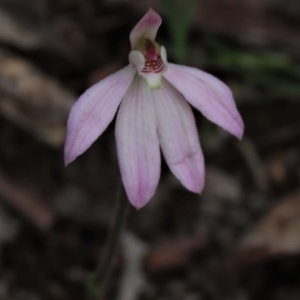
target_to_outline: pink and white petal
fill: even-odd
[[[133,29],[130,34],[130,40],[132,49],[136,49],[135,48],[138,42],[141,37],[147,38],[151,40],[155,40],[156,35],[159,28],[162,22],[161,18],[154,10],[150,8],[146,14],[144,16],[137,24]]]
[[[116,136],[117,150],[122,180],[130,202],[138,209],[146,205],[155,192],[160,176],[160,156],[159,143],[157,134],[155,112],[149,88],[145,80],[137,75],[131,85],[124,97],[119,110],[116,123]]]
[[[203,190],[205,178],[205,170],[203,154],[200,146],[198,134],[193,113],[190,106],[181,94],[165,79],[163,79],[161,89],[152,92],[152,96],[156,112],[159,140],[165,159],[171,170],[184,186],[192,192],[199,193]]]
[[[65,162],[66,165],[73,161],[81,154],[88,149],[91,145],[102,133],[107,127],[112,120],[122,99],[129,87],[133,79],[136,72],[130,65],[107,77],[87,90],[77,101],[73,106],[70,113],[67,126],[67,133],[64,152]]]
[[[129,53],[129,61],[132,66],[132,67],[136,68],[137,71],[140,76],[142,73],[142,71],[145,65],[145,58],[141,52],[136,50],[134,50]]]
[[[194,68],[168,63],[168,70],[163,76],[177,89],[182,93],[187,100],[207,118],[240,139],[243,137],[244,127],[243,121],[236,107],[232,93],[226,85],[215,77],[207,73]]]
[[[168,69],[168,65],[167,54],[166,50],[164,46],[161,46],[161,57],[163,61],[164,65],[164,69],[163,72],[166,72]]]

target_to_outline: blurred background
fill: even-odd
[[[63,161],[63,148],[67,116],[73,103],[82,92],[93,84],[128,64],[129,34],[136,23],[151,6],[162,15],[164,21],[156,40],[167,48],[169,61],[197,67],[213,74],[229,85],[233,92],[246,127],[244,140],[240,142],[195,112],[201,142],[205,156],[207,169],[205,190],[201,196],[189,192],[182,187],[163,162],[160,184],[154,197],[149,204],[138,212],[131,208],[106,299],[131,300],[261,300],[300,300],[300,38],[300,0],[142,0],[0,0],[0,299],[52,299],[57,300],[84,299],[88,277],[94,270],[103,250],[110,225],[113,219],[116,194],[120,179],[115,147],[114,122],[87,152],[65,169]]]

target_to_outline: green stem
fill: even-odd
[[[126,196],[123,187],[119,192],[118,192],[115,217],[111,228],[109,234],[103,257],[101,259],[94,274],[93,273],[87,282],[87,287],[90,300],[91,299],[105,299],[107,288],[113,269],[114,264],[114,260],[118,247],[120,239],[121,232],[124,225],[127,213],[129,207],[129,203]]]

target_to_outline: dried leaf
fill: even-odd
[[[237,178],[233,177],[228,174],[217,168],[212,167],[208,167],[206,173],[206,182],[205,193],[212,196],[229,201],[229,202],[236,203],[240,201],[242,194],[242,189],[240,184]]]
[[[75,96],[53,79],[46,76],[34,66],[25,60],[4,51],[0,51],[0,93],[1,97],[0,108],[0,113],[10,120],[28,131],[33,135],[44,142],[54,147],[58,147],[62,145],[65,137],[65,126],[68,114],[72,105],[75,100]]]
[[[300,253],[300,192],[288,197],[277,204],[255,227],[246,237],[242,242],[240,246],[241,261],[246,263],[253,260],[259,260],[276,255],[294,255]]]
[[[18,24],[13,17],[4,10],[0,8],[0,40],[5,42],[11,44],[27,49],[39,47],[42,42],[42,37],[38,33],[31,30]]]
[[[74,52],[61,36],[58,35],[54,28],[49,25],[49,23],[45,23],[42,17],[40,21],[33,19],[28,10],[33,8],[38,6],[32,5],[26,2],[25,6],[27,10],[22,9],[16,5],[19,8],[14,11],[23,12],[20,16],[20,14],[14,15],[7,10],[0,7],[0,41],[19,48],[29,50],[34,50],[43,48],[63,56],[67,59],[75,60]]]
[[[2,200],[4,200],[12,207],[27,218],[36,226],[40,229],[48,229],[53,223],[54,219],[54,215],[52,209],[44,203],[37,197],[23,187],[19,186],[6,177],[5,175],[0,173],[0,196]]]
[[[152,273],[158,273],[177,269],[182,267],[186,265],[190,261],[192,254],[204,248],[205,241],[203,236],[191,236],[193,237],[188,237],[172,240],[167,243],[155,247],[149,251],[145,258],[145,264],[146,270]]]

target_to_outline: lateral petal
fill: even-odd
[[[142,73],[142,71],[145,65],[145,58],[141,52],[136,50],[132,50],[129,54],[129,61],[132,66],[132,67],[136,68],[137,71],[140,76]]]
[[[183,94],[186,99],[208,119],[221,127],[240,139],[243,137],[244,127],[243,121],[236,107],[232,93],[226,85],[215,77],[207,73],[194,68],[168,63],[168,70],[163,76],[177,89]]]
[[[137,24],[133,29],[130,34],[130,37],[131,47],[134,50],[140,38],[147,38],[153,41],[154,41],[158,30],[162,22],[161,18],[154,10],[150,8],[144,16]]]
[[[125,189],[130,202],[138,209],[144,206],[150,199],[153,195],[158,184],[160,173],[160,155],[159,144],[156,127],[156,123],[154,107],[152,102],[151,93],[145,80],[139,76],[137,74],[129,89],[125,95],[120,107],[117,118],[116,127],[116,139],[118,156],[121,174]]]
[[[197,130],[193,113],[190,106],[181,94],[165,79],[163,79],[161,89],[152,92],[152,96],[156,113],[159,139],[162,150],[167,163],[174,174],[186,188],[195,193],[199,193],[203,190],[205,173],[204,158],[200,146]]]
[[[70,113],[67,126],[67,134],[64,152],[65,162],[66,165],[73,161],[81,154],[88,149],[91,145],[102,133],[107,127],[112,120],[122,99],[134,77],[136,72],[130,65],[111,75],[89,88],[77,101],[73,106]]]

